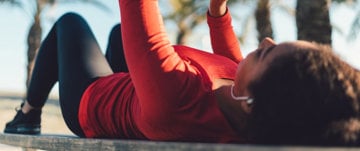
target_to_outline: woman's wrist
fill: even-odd
[[[211,0],[209,10],[209,15],[213,17],[218,17],[222,16],[226,13],[227,9],[226,3],[227,5],[227,0]]]

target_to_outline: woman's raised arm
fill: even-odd
[[[236,62],[240,62],[243,58],[243,57],[240,50],[240,45],[231,25],[231,17],[227,7],[227,0],[211,0],[210,3],[208,15],[207,17],[210,30],[211,42],[214,53],[220,55],[224,56]]]
[[[198,71],[181,58],[169,41],[160,12],[158,4],[158,0],[119,0],[120,5],[122,33],[124,50],[124,54],[126,59],[132,81],[135,87],[137,95],[142,105],[150,108],[159,104],[163,106],[170,105],[175,105],[175,103],[170,104],[168,100],[176,101],[178,99],[182,99],[181,92],[197,84],[196,82],[200,82],[197,77]],[[143,108],[142,111],[147,110]]]

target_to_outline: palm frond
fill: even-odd
[[[356,0],[332,0],[332,2],[343,3],[350,3],[348,4],[353,3],[358,1]]]
[[[357,39],[358,36],[360,31],[360,11],[359,11],[356,16],[352,24],[351,29],[349,35],[347,39],[350,41],[352,41],[356,39]]]
[[[333,23],[332,24],[331,23],[333,32],[337,32],[338,34],[342,36],[346,35],[342,28],[337,25]]]
[[[23,7],[22,3],[18,0],[0,0],[0,4],[5,4],[6,3],[14,6]]]
[[[13,0],[0,0],[0,3],[5,3],[3,2],[11,3],[15,3],[19,1]]]

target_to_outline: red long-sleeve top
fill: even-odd
[[[173,46],[167,37],[159,10],[157,0],[119,0],[121,13],[122,32],[125,54],[130,73],[118,73],[105,77],[101,77],[87,88],[82,98],[79,110],[79,121],[86,137],[98,137],[132,139],[140,139],[170,141],[213,142],[240,142],[244,140],[232,128],[220,110],[213,91],[212,86],[214,80],[220,78],[233,79],[236,73],[237,65],[242,59],[239,44],[231,25],[231,15],[227,12],[224,16],[216,18],[208,16],[208,22],[214,54],[183,46]]]

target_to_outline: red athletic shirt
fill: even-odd
[[[87,138],[91,137],[156,140],[165,141],[217,142],[243,142],[242,137],[236,134],[220,110],[212,89],[213,80],[220,78],[233,79],[236,73],[237,65],[242,59],[239,44],[231,26],[231,18],[229,12],[221,17],[215,18],[208,16],[208,21],[214,54],[209,53],[185,46],[172,46],[166,34],[158,7],[157,0],[119,0],[121,13],[122,30],[125,55],[129,69],[129,73],[119,73],[100,78],[89,86],[83,95],[79,110],[79,122]]]

